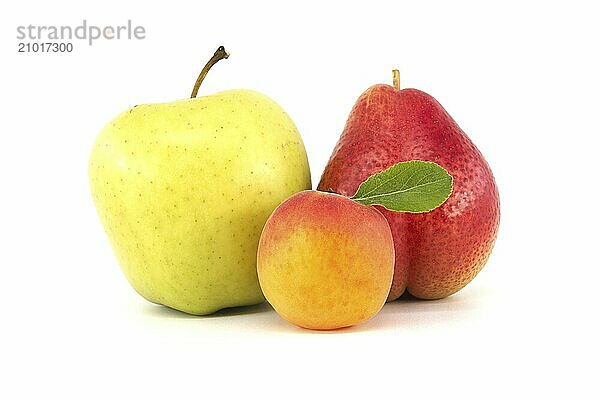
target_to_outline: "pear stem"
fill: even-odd
[[[196,98],[200,86],[212,66],[222,59],[226,59],[229,57],[229,53],[225,50],[224,46],[219,46],[219,47],[211,58],[206,64],[200,73],[196,81],[191,94],[191,98]]]
[[[395,69],[392,71],[393,77],[393,86],[396,90],[400,90],[400,75],[399,70]]]

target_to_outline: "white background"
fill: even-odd
[[[352,2],[285,5],[281,2],[190,2],[128,3],[107,0],[95,2],[18,2],[1,13],[0,227],[2,236],[0,256],[0,398],[270,398],[409,398],[598,398],[598,284],[597,148],[599,103],[598,14],[589,4],[573,1],[562,4],[502,1],[495,7],[476,2]],[[169,101],[187,97],[201,67],[221,43],[231,52],[231,58],[216,65],[201,88],[202,95],[229,88],[251,88],[272,96],[293,118],[305,140],[315,186],[357,96],[373,83],[391,83],[391,68],[399,67],[403,86],[422,89],[438,99],[484,153],[494,172],[501,193],[502,216],[498,243],[485,269],[467,288],[443,301],[392,303],[367,324],[337,332],[315,333],[286,324],[267,305],[221,312],[211,317],[193,317],[145,302],[129,286],[116,263],[92,205],[87,179],[87,159],[96,134],[116,114],[140,103]],[[77,41],[72,54],[17,54],[17,25],[79,25],[84,18],[95,25],[120,25],[130,19],[147,29],[144,41],[98,41],[92,46]]]

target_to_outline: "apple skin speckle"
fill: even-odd
[[[204,315],[228,307],[256,304],[264,301],[256,273],[256,251],[262,227],[273,210],[290,195],[311,187],[307,156],[300,136],[291,119],[274,101],[259,93],[247,90],[234,90],[170,103],[140,105],[116,117],[100,134],[92,151],[89,166],[90,185],[98,213],[123,272],[135,290],[150,301],[193,314]],[[288,153],[284,159],[280,149],[285,145]]]

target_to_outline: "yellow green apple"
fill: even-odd
[[[220,59],[228,55],[221,46],[199,76],[192,98],[167,103],[138,105],[119,115],[104,128],[93,147],[89,163],[89,176],[92,194],[100,218],[122,270],[134,289],[146,299],[190,314],[205,315],[226,307],[256,304],[265,301],[257,278],[256,253],[261,230],[272,211],[287,197],[311,186],[307,156],[300,136],[292,120],[277,103],[262,94],[249,90],[231,90],[196,98],[196,93],[209,68]]]

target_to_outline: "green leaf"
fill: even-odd
[[[401,212],[419,213],[431,211],[445,202],[451,194],[453,178],[444,168],[433,162],[413,160],[398,163],[387,169],[371,176],[360,185],[357,191],[351,199],[365,205],[380,205],[389,210]]]

